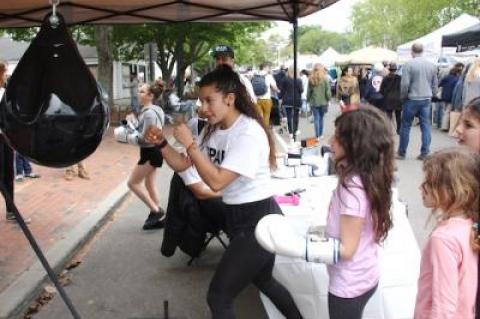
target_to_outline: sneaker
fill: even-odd
[[[159,212],[157,212],[151,211],[143,226],[143,230],[147,230],[163,228],[164,226],[164,222],[165,216],[164,212],[160,208]]]
[[[23,182],[24,178],[25,177],[21,174],[17,174],[19,175],[16,175],[15,180],[17,182]]]
[[[30,178],[40,178],[40,175],[32,172],[30,173],[25,175],[25,177]]]
[[[407,156],[398,154],[394,157],[398,160],[404,160],[407,158],[405,157]]]
[[[415,159],[423,161],[428,157],[428,154],[421,154]]]
[[[8,222],[13,223],[17,223],[17,221],[13,212],[7,211],[6,216],[7,223]],[[29,224],[31,223],[31,219],[26,217],[22,218],[24,219],[25,224]]]

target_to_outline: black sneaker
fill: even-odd
[[[407,158],[405,157],[407,156],[398,154],[394,157],[398,160],[404,160]]]
[[[164,221],[165,215],[161,209],[159,212],[155,212],[151,211],[143,226],[143,230],[159,229],[164,227]]]

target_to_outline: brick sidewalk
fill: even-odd
[[[90,175],[90,180],[75,178],[71,181],[65,181],[64,176],[64,169],[56,169],[32,165],[35,172],[42,176],[38,179],[26,179],[22,182],[15,182],[15,201],[22,215],[32,219],[32,223],[28,225],[44,253],[60,239],[65,238],[73,228],[89,215],[91,211],[121,183],[125,180],[138,159],[138,148],[131,145],[117,143],[113,137],[113,130],[110,128],[97,150],[86,161],[87,169]],[[2,197],[0,204],[0,293],[37,260],[19,226],[5,221],[5,204]]]

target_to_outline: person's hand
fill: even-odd
[[[154,125],[149,125],[151,126],[148,126],[144,137],[146,142],[149,143],[156,144],[160,144],[164,139],[163,133],[161,129]]]
[[[185,147],[187,147],[191,145],[194,141],[191,130],[190,129],[187,125],[182,123],[174,127],[174,135],[175,139]]]

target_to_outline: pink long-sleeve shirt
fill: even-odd
[[[414,319],[421,319],[472,319],[476,316],[474,312],[478,275],[478,253],[473,251],[470,244],[470,237],[472,226],[472,220],[459,217],[453,217],[438,224],[432,233],[422,253],[420,272]]]

